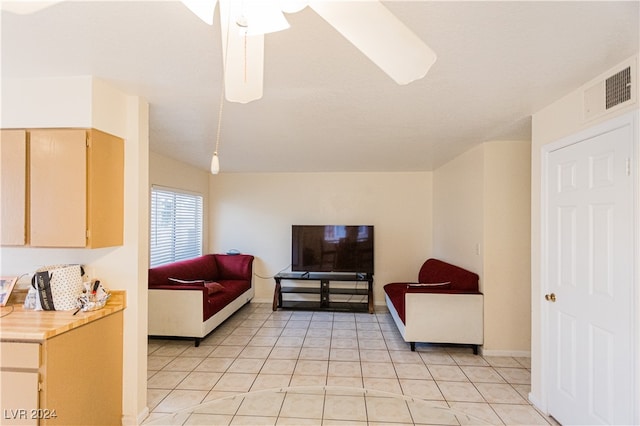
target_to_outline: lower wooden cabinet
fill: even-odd
[[[40,342],[0,342],[1,357],[0,362],[1,393],[0,397],[2,410],[0,424],[13,425],[114,425],[122,423],[122,390],[123,312],[120,311]]]
[[[38,419],[37,412],[39,408],[39,393],[40,343],[0,342],[0,353],[2,353],[0,374],[1,402],[2,411],[0,424],[7,425],[38,425]]]

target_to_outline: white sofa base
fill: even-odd
[[[405,324],[400,318],[398,313],[389,297],[385,294],[386,304],[404,340],[411,344],[411,349],[415,350],[415,342],[468,344],[474,346],[474,353],[477,353],[477,347],[483,344],[483,294],[413,293],[405,293]]]
[[[205,337],[219,325],[252,299],[254,295],[254,290],[253,286],[207,320],[203,322],[203,308],[202,291],[194,290],[149,289],[148,308],[148,336],[171,336],[190,337],[194,338],[198,347],[201,338]]]

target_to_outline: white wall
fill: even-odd
[[[383,284],[398,280],[416,281],[420,265],[431,255],[432,174],[428,172],[403,173],[309,173],[221,174],[210,177],[210,252],[224,252],[232,248],[257,256],[254,265],[256,292],[256,300],[270,302],[273,298],[274,281],[271,277],[281,270],[288,268],[291,262],[291,224],[366,224],[375,226],[375,261],[374,303],[384,305]]]
[[[487,355],[529,356],[530,347],[529,334],[530,328],[530,250],[530,143],[521,141],[492,141],[480,144],[437,169],[434,173],[433,256],[477,273],[480,278],[480,289],[484,296],[484,338],[483,353]]]
[[[531,237],[531,266],[532,334],[532,349],[531,400],[540,407],[546,405],[543,386],[542,355],[542,310],[543,290],[541,286],[541,261],[542,257],[541,236],[542,211],[541,207],[542,187],[542,151],[545,145],[593,126],[638,108],[640,72],[637,66],[638,56],[636,55],[617,66],[605,71],[600,75],[548,106],[534,114],[532,120],[532,136]],[[636,101],[590,121],[584,120],[584,90],[630,64],[635,64],[635,71],[632,75],[633,88]],[[640,306],[640,291],[636,291],[636,306]],[[640,378],[640,366],[635,375]],[[640,344],[640,339],[635,343]],[[636,379],[639,385],[640,379]]]
[[[100,80],[87,76],[82,77],[2,81],[2,128],[72,127],[94,128],[125,138],[124,242],[123,246],[98,249],[67,249],[16,247],[0,247],[0,274],[5,275],[31,274],[40,266],[59,263],[82,263],[92,277],[99,278],[109,289],[126,291],[127,305],[124,315],[123,406],[123,424],[138,424],[146,414],[147,322],[148,214],[148,105],[143,99],[122,93]]]
[[[2,122],[0,124],[2,128],[26,128],[87,127],[92,121],[92,91],[93,79],[89,76],[69,78],[27,79],[2,80],[1,117]],[[45,98],[49,98],[52,102],[41,102]]]

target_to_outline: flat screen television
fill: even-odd
[[[360,273],[374,275],[374,227],[370,225],[292,225],[292,271],[305,272],[329,272]]]

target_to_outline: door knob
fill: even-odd
[[[556,295],[553,293],[549,294],[547,294],[545,295],[545,299],[548,301],[555,302],[556,300]]]

